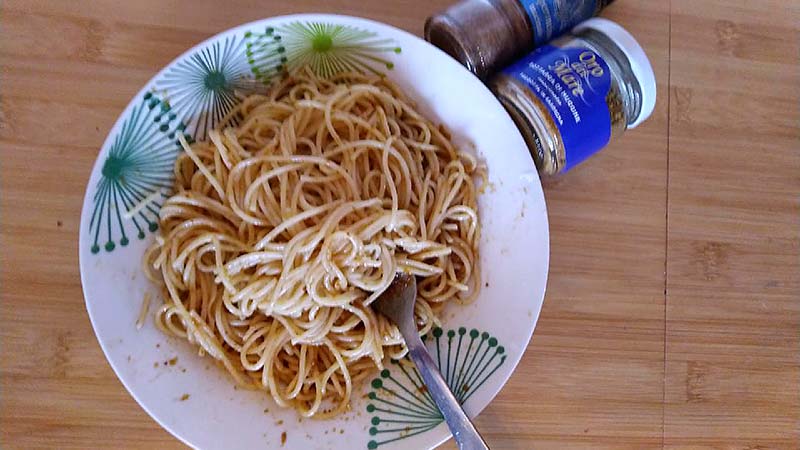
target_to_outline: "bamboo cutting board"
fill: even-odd
[[[728,1],[716,0],[618,0],[603,14],[628,28],[641,41],[657,72],[659,101],[651,119],[566,176],[545,183],[551,226],[551,266],[546,303],[528,351],[507,385],[476,422],[493,449],[773,449],[800,449],[800,68],[800,3],[790,0]],[[197,1],[65,1],[5,0],[0,11],[0,242],[2,265],[0,316],[0,446],[4,448],[181,448],[181,444],[149,418],[117,381],[94,338],[83,304],[76,251],[80,209],[90,169],[105,135],[129,99],[156,71],[192,45],[224,29],[263,17],[296,12],[331,12],[370,17],[421,35],[423,19],[449,2],[411,0],[365,3],[353,0]]]

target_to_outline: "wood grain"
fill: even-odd
[[[800,163],[798,48],[798,3],[742,2],[732,7],[729,2],[699,2],[673,0],[670,145],[665,424],[666,448],[799,448],[800,382],[798,334],[800,330]]]
[[[478,426],[494,449],[800,448],[800,82],[798,67],[800,6],[791,0],[689,1],[617,0],[604,14],[629,29],[641,41],[657,72],[659,101],[651,119],[566,176],[545,182],[551,227],[551,267],[547,297],[534,338],[516,373],[478,420]],[[76,251],[80,209],[89,172],[105,135],[131,97],[155,72],[193,44],[234,25],[278,14],[316,11],[357,15],[383,21],[420,35],[424,18],[450,2],[411,0],[367,3],[345,0],[218,1],[84,1],[5,0],[0,11],[0,289],[0,447],[5,448],[183,448],[133,401],[111,371],[96,341],[83,306]]]

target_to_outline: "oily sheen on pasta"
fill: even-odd
[[[479,226],[475,182],[486,174],[474,157],[455,149],[446,132],[421,115],[396,85],[383,78],[350,73],[323,80],[306,69],[285,77],[262,94],[245,97],[205,142],[183,143],[184,152],[176,160],[174,193],[160,209],[160,235],[144,256],[149,276],[164,285],[164,304],[156,313],[156,323],[166,332],[186,339],[223,365],[239,385],[266,390],[280,406],[296,408],[303,416],[328,417],[347,409],[354,385],[382,366],[385,357],[400,358],[407,351],[397,328],[369,307],[400,270],[417,276],[419,290],[415,314],[421,334],[430,331],[446,302],[468,302],[479,292],[478,254]]]

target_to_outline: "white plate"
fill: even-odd
[[[543,301],[549,257],[548,226],[544,198],[534,165],[519,132],[494,96],[475,77],[442,52],[417,37],[387,25],[354,17],[308,14],[265,19],[228,30],[192,48],[156,75],[132,100],[109,133],[96,162],[85,194],[80,233],[80,266],[86,304],[98,340],[117,375],[139,404],[161,425],[187,444],[202,449],[261,448],[281,447],[289,449],[432,448],[449,437],[449,431],[418,385],[419,381],[392,363],[354,396],[351,411],[333,420],[300,420],[293,410],[280,409],[264,392],[236,390],[228,375],[185,343],[161,334],[149,316],[144,328],[137,332],[135,325],[145,291],[158,292],[142,275],[140,258],[152,239],[157,221],[156,206],[126,220],[123,213],[160,184],[170,185],[171,165],[178,150],[175,133],[181,131],[199,139],[226,108],[230,84],[241,76],[272,76],[283,64],[294,65],[305,52],[313,52],[314,37],[323,34],[324,58],[344,58],[382,72],[402,86],[427,116],[446,125],[461,148],[474,148],[489,168],[490,186],[478,201],[483,230],[480,246],[483,289],[478,299],[469,306],[450,305],[442,318],[443,328],[426,342],[470,416],[475,416],[494,398],[514,370],[530,339]]]

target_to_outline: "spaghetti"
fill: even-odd
[[[304,417],[330,417],[347,409],[354,385],[382,366],[384,357],[401,358],[407,350],[395,326],[369,306],[390,283],[397,270],[412,273],[419,278],[415,315],[421,334],[430,331],[446,302],[470,302],[479,291],[477,192],[473,178],[486,176],[474,157],[456,150],[446,132],[418,113],[397,86],[385,79],[350,72],[322,80],[306,68],[285,77],[262,95],[248,95],[209,136],[209,141],[190,144],[180,137],[184,151],[175,161],[175,192],[160,209],[160,234],[144,256],[149,277],[164,285],[165,302],[155,315],[158,327],[170,334],[184,338],[221,363],[239,385],[268,391],[280,406],[296,408]]]

